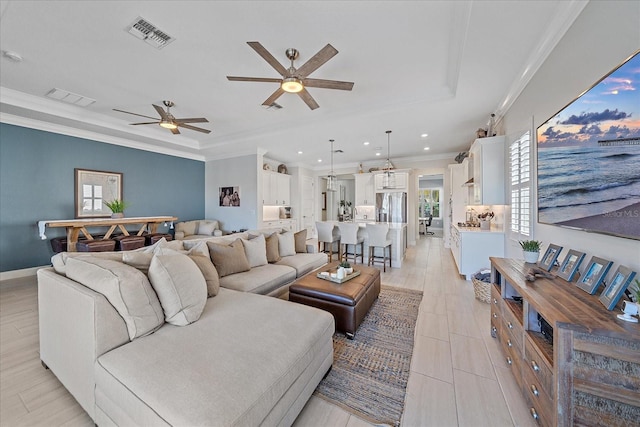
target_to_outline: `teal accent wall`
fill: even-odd
[[[204,218],[205,162],[198,161],[103,143],[95,141],[0,123],[0,272],[8,271],[50,264],[50,259],[53,254],[49,241],[40,239],[36,224],[38,220],[74,219],[74,167],[123,173],[123,198],[131,204],[124,213],[128,216],[143,216],[172,215],[184,220]],[[63,228],[47,228],[46,233],[48,238],[65,235]],[[160,226],[159,231],[168,231],[168,227]]]

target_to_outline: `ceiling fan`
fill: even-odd
[[[307,78],[312,73],[338,53],[334,47],[328,44],[317,53],[304,64],[296,69],[293,64],[299,55],[298,49],[290,48],[285,51],[287,58],[291,61],[291,65],[288,69],[283,66],[258,42],[246,42],[251,47],[277,71],[283,78],[264,78],[242,77],[227,76],[228,80],[233,81],[264,82],[271,82],[280,84],[277,90],[261,104],[265,106],[271,106],[284,92],[295,93],[313,110],[319,107],[317,103],[305,88],[309,87],[345,90],[349,91],[352,90],[354,83],[341,81]]]
[[[179,127],[209,134],[210,130],[205,129],[189,125],[188,123],[203,123],[209,121],[205,118],[175,118],[170,112],[170,108],[174,106],[174,102],[165,100],[163,103],[166,107],[166,112],[162,107],[152,104],[155,109],[160,116],[159,119],[153,117],[116,109],[112,109],[115,111],[134,115],[156,120],[157,121],[149,122],[131,123],[131,125],[139,125],[158,124],[162,127],[170,130],[174,134],[180,134],[178,129]]]

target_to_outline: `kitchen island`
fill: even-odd
[[[407,247],[407,223],[389,223],[389,229],[388,238],[392,241],[391,250],[391,264],[393,268],[400,268],[402,264]],[[366,232],[366,225],[380,223],[368,220],[355,220],[354,222],[358,224],[360,228],[359,233],[364,239],[364,254],[366,259],[369,253],[368,236]],[[382,256],[382,248],[376,250],[376,256]],[[337,221],[327,221],[337,226],[340,223]],[[360,253],[358,247],[358,254]]]

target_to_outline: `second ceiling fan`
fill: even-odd
[[[286,68],[281,64],[258,42],[246,42],[251,47],[280,74],[283,78],[265,78],[243,77],[227,76],[228,80],[233,81],[266,82],[280,83],[280,87],[268,98],[261,104],[265,106],[270,106],[282,95],[286,92],[295,93],[313,110],[320,107],[306,89],[306,87],[322,88],[344,90],[350,91],[355,83],[340,81],[308,78],[308,75],[312,73],[338,53],[334,47],[328,44],[305,63],[297,69],[293,65],[299,54],[298,50],[290,48],[285,51],[287,57],[291,62],[290,68]]]

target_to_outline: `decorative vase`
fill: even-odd
[[[526,263],[529,263],[536,264],[539,258],[539,251],[533,252],[527,251],[523,251],[524,259]]]
[[[345,269],[343,267],[339,267],[337,270],[337,277],[338,279],[342,279],[344,278],[346,274],[345,273]]]
[[[480,229],[483,230],[490,230],[490,221],[486,221],[482,220],[480,222]]]
[[[112,219],[119,219],[124,218],[124,213],[122,212],[118,212],[116,213],[112,213],[111,216]]]
[[[346,275],[349,275],[353,273],[353,268],[351,267],[349,268],[345,268],[345,271]]]

